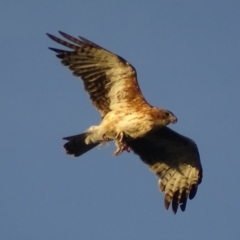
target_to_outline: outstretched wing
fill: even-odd
[[[164,127],[156,131],[151,132],[142,138],[137,139],[127,142],[128,146],[147,164],[148,164],[151,170],[156,173],[159,178],[159,189],[165,193],[165,206],[167,210],[172,203],[172,209],[174,213],[176,213],[179,205],[182,211],[185,211],[187,199],[193,199],[196,194],[198,187],[202,179],[202,168],[198,149],[195,143],[190,139],[177,133],[167,127]]]
[[[52,48],[49,48],[56,52],[58,58],[62,59],[62,64],[69,67],[75,76],[81,77],[84,83],[85,89],[89,94],[93,104],[100,112],[101,116],[103,117],[111,110],[119,108],[120,105],[125,106],[129,104],[137,103],[138,105],[147,104],[147,103],[142,94],[137,81],[137,76],[134,67],[121,57],[116,55],[92,42],[82,37],[79,39],[74,38],[65,33],[59,31],[59,33],[69,41],[68,42],[49,34],[47,34],[51,39],[73,50],[74,51],[69,51]]]

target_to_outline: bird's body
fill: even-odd
[[[153,129],[160,128],[168,124],[167,120],[161,117],[162,111],[156,108],[150,107],[143,108],[140,110],[126,107],[121,110],[115,110],[111,111],[105,115],[101,122],[100,126],[92,126],[88,129],[88,133],[90,134],[88,138],[90,142],[96,142],[96,141],[100,142],[105,139],[102,138],[103,134],[106,138],[113,139],[120,132],[124,133],[125,137],[138,138],[143,136],[147,133]]]
[[[165,192],[165,205],[167,209],[172,201],[173,212],[176,212],[179,205],[183,211],[185,210],[187,198],[193,198],[202,179],[202,170],[197,147],[193,141],[173,131],[166,127],[169,123],[175,123],[177,119],[172,112],[164,109],[151,106],[145,99],[141,92],[137,79],[137,75],[133,66],[121,57],[82,37],[77,39],[65,33],[61,32],[59,33],[69,41],[68,42],[49,34],[48,35],[51,39],[71,49],[71,51],[49,48],[57,53],[57,57],[61,59],[63,65],[68,66],[75,76],[81,77],[83,81],[85,90],[89,93],[90,98],[93,104],[98,110],[101,116],[101,121],[99,125],[90,126],[86,132],[73,136],[63,138],[68,141],[64,146],[67,153],[74,156],[80,156],[98,145],[111,140],[115,141],[117,148],[114,154],[117,155],[126,150],[132,149],[162,180],[159,185],[160,189]]]

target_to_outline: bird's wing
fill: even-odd
[[[164,127],[156,131],[153,131],[141,138],[133,140],[127,142],[128,146],[147,164],[148,164],[151,170],[156,173],[159,178],[159,188],[165,195],[165,206],[167,210],[172,203],[172,209],[174,213],[176,213],[179,205],[182,211],[185,211],[187,199],[192,199],[195,197],[198,187],[202,179],[202,168],[198,149],[195,143],[190,139],[177,133],[167,127]]]
[[[50,34],[47,34],[52,40],[73,50],[71,51],[62,50],[54,48],[49,48],[57,53],[57,57],[60,58],[63,65],[68,66],[75,76],[81,77],[84,83],[85,89],[89,94],[93,104],[99,111],[103,118],[110,110],[116,109],[120,106],[131,105],[135,103],[139,105],[147,103],[142,94],[137,81],[137,75],[133,66],[124,59],[88,40],[82,37],[77,39],[62,32],[58,32],[69,41],[68,42],[58,38]]]

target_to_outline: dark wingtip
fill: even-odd
[[[184,212],[186,208],[186,202],[185,202],[183,203],[182,203],[179,205],[181,210]]]
[[[198,185],[194,184],[196,185],[193,185],[190,191],[189,195],[189,199],[192,200],[195,196],[197,192],[198,188]]]
[[[53,51],[59,53],[63,51],[55,48],[49,47],[47,48]]]
[[[58,32],[60,32],[58,33],[64,37],[69,34],[64,33],[64,32],[59,30]]]
[[[172,210],[174,214],[176,214],[178,209],[178,204],[176,204],[172,203]]]
[[[45,34],[50,38],[53,39],[56,38],[52,35],[48,33]]]
[[[169,202],[166,198],[164,201],[165,209],[168,210],[170,204],[170,200]]]

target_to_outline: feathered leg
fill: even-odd
[[[115,152],[112,154],[115,156],[119,155],[124,151],[130,152],[130,147],[128,147],[124,141],[124,136],[125,136],[124,132],[118,132],[115,138],[115,144],[117,148]]]

